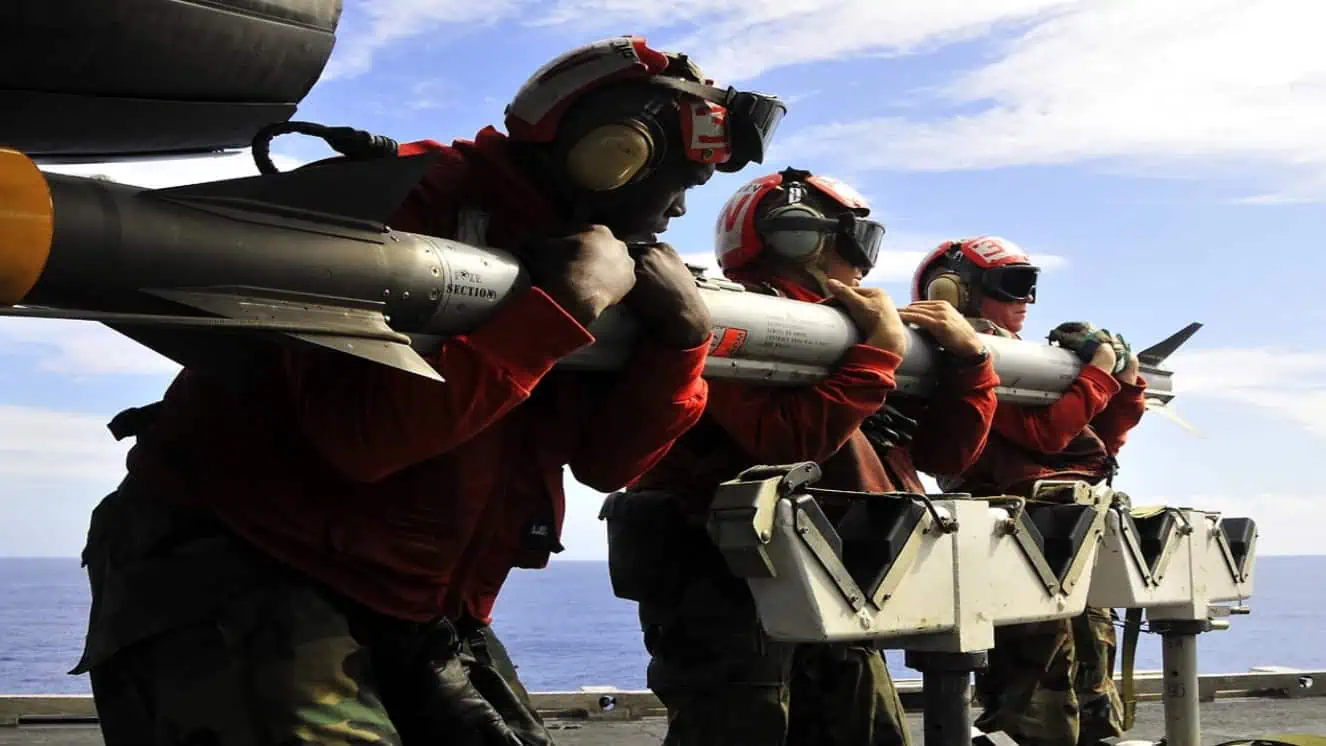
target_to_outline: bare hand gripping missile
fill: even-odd
[[[282,173],[153,190],[82,177],[42,173],[24,154],[0,149],[0,315],[92,320],[101,322],[185,366],[215,366],[241,353],[201,331],[282,334],[438,380],[443,377],[420,356],[441,339],[473,330],[531,284],[525,269],[510,252],[388,229],[383,223],[422,177],[434,156],[331,162]],[[804,384],[824,378],[861,335],[847,315],[839,310],[745,291],[742,286],[715,278],[696,278],[714,320],[714,341],[704,375],[780,385]],[[1000,398],[1037,405],[1054,401],[1071,385],[1083,364],[1070,352],[1043,344],[989,336],[986,340],[1002,382]],[[561,368],[611,371],[622,366],[642,330],[621,306],[610,308],[589,327],[597,341],[560,361]],[[926,337],[913,330],[910,349],[896,375],[900,393],[925,397],[933,385],[938,348]],[[1140,354],[1149,404],[1162,409],[1173,397],[1170,373],[1159,364],[1201,326],[1194,324]]]

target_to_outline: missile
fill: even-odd
[[[495,289],[468,281],[490,260],[473,249],[457,251],[438,239],[385,230],[383,222],[421,178],[434,156],[335,163],[276,174],[151,190],[95,179],[42,172],[24,153],[0,149],[0,305],[23,305],[7,314],[99,321],[187,367],[243,368],[249,361],[252,332],[278,332],[434,378],[438,375],[409,347],[410,339],[386,322],[447,335],[472,327],[496,304]],[[199,331],[234,332],[249,339],[212,339]]]
[[[98,321],[186,367],[206,367],[243,375],[256,365],[255,340],[298,339],[440,381],[443,377],[423,359],[442,339],[476,329],[506,301],[531,285],[527,271],[511,252],[390,229],[384,222],[431,165],[434,155],[318,163],[288,172],[151,190],[91,178],[44,173],[22,152],[0,149],[0,315]],[[840,309],[750,292],[738,284],[697,273],[696,282],[715,324],[706,376],[778,385],[804,385],[824,378],[861,334]],[[1048,405],[1073,383],[1083,365],[1072,352],[1037,342],[989,336],[985,338],[1001,380],[1001,400]],[[563,359],[558,367],[574,370],[619,370],[630,354],[641,327],[623,306],[614,306],[589,326],[597,341]],[[1173,399],[1172,376],[1162,362],[1201,326],[1196,323],[1139,354],[1151,408],[1164,408]],[[900,394],[925,397],[932,391],[938,348],[926,335],[911,329],[911,346],[896,375]]]

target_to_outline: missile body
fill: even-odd
[[[826,377],[849,348],[863,339],[847,314],[834,308],[745,291],[739,284],[700,278],[700,291],[712,315],[714,337],[705,369],[706,377],[746,380],[774,385],[809,384]],[[1000,400],[1042,406],[1058,399],[1077,379],[1083,363],[1070,351],[1037,342],[983,335],[1001,382],[997,392]],[[613,306],[589,327],[597,342],[564,358],[561,365],[572,368],[609,370],[621,367],[629,353],[639,326],[623,308]],[[928,336],[909,328],[910,344],[895,377],[899,393],[925,398],[932,392],[939,355],[937,345]],[[1146,396],[1159,406],[1173,399],[1172,373],[1159,367],[1160,361],[1153,349],[1140,353],[1141,371],[1148,382]]]
[[[512,253],[388,229],[383,223],[431,164],[432,156],[320,164],[290,172],[151,191],[89,178],[42,173],[21,153],[0,150],[0,314],[98,320],[186,366],[210,366],[242,360],[256,333],[270,341],[276,332],[436,379],[441,376],[421,357],[441,339],[480,327],[506,300],[530,286],[528,275]],[[726,280],[700,276],[696,280],[714,321],[714,341],[704,375],[781,385],[805,384],[825,377],[860,334],[848,316],[837,309],[750,292]],[[1044,405],[1058,398],[1074,381],[1082,364],[1072,353],[1042,343],[986,337],[1001,380],[1000,399]],[[560,368],[613,371],[624,364],[641,329],[625,308],[610,308],[590,328],[597,341],[562,360]],[[938,350],[931,339],[912,330],[911,344],[897,375],[900,392],[925,398],[933,385]],[[1140,355],[1153,403],[1163,405],[1173,396],[1169,372],[1158,367],[1163,358],[1196,330],[1190,328]],[[241,343],[218,341],[240,334]]]
[[[526,280],[517,263],[460,243],[384,229],[381,222],[421,178],[431,157],[333,164],[327,167],[151,191],[96,179],[41,173],[20,153],[0,151],[0,192],[0,204],[46,204],[46,214],[30,209],[27,224],[46,222],[48,229],[0,227],[0,306],[21,304],[55,311],[26,314],[99,320],[187,366],[216,360],[196,330],[277,331],[435,378],[439,375],[413,352],[402,330],[443,335],[474,329]]]

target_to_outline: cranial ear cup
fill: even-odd
[[[762,236],[766,246],[771,252],[785,258],[797,260],[807,260],[815,257],[824,249],[826,234],[815,230],[766,230]],[[823,218],[823,214],[812,206],[802,202],[772,208],[764,218],[764,222],[775,224],[779,218],[796,217]]]
[[[930,300],[940,300],[945,301],[964,313],[968,311],[967,307],[970,301],[970,295],[966,283],[958,274],[951,272],[941,272],[933,277],[928,283],[925,289],[925,299]]]
[[[631,182],[650,164],[654,150],[654,143],[646,128],[636,121],[628,120],[603,125],[594,129],[578,140],[568,151],[565,164],[569,177],[578,187],[595,192],[616,190]]]
[[[573,186],[590,192],[610,192],[649,177],[668,152],[669,132],[661,121],[667,112],[676,113],[675,95],[665,89],[619,86],[593,92],[579,101],[563,122],[565,146],[561,164]]]

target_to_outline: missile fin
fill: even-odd
[[[398,343],[332,335],[294,334],[294,338],[325,347],[444,383],[442,376],[411,347]]]
[[[438,156],[435,152],[422,155],[365,160],[339,160],[312,164],[287,172],[194,184],[148,191],[149,196],[184,202],[231,203],[258,210],[265,206],[282,208],[379,224],[385,223],[420,181]]]
[[[148,290],[144,292],[215,315],[211,316],[186,316],[165,314],[127,313],[24,307],[0,307],[0,316],[92,321],[100,322],[183,366],[244,368],[245,345],[224,334],[209,337],[206,332],[278,333],[441,382],[445,380],[411,345],[412,337],[393,331],[379,312],[368,309],[345,308],[268,298],[192,290]]]
[[[439,381],[444,381],[441,375],[411,347],[411,338],[390,328],[380,311],[373,307],[358,307],[322,304],[305,300],[261,296],[258,288],[210,288],[206,289],[160,289],[143,291],[152,295],[220,316],[263,323],[288,325],[288,336]]]
[[[1145,401],[1145,407],[1146,411],[1154,412],[1158,414],[1183,428],[1199,438],[1205,439],[1207,436],[1194,426],[1182,418],[1170,405],[1148,397]]]
[[[1137,353],[1137,359],[1145,365],[1158,366],[1181,346],[1189,340],[1203,325],[1199,322],[1194,322],[1167,338]]]

